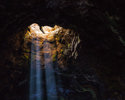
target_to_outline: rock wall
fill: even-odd
[[[9,1],[5,0],[0,2],[0,24],[1,22],[0,29],[0,61],[0,92],[2,100],[16,100],[20,98],[26,100],[26,96],[28,91],[24,91],[28,85],[28,76],[29,70],[27,66],[29,66],[28,61],[28,55],[22,56],[24,52],[31,52],[24,49],[24,37],[26,30],[27,26],[35,22],[43,26],[47,25],[51,26],[58,25],[66,29],[71,29],[75,31],[75,32],[79,34],[81,40],[81,44],[80,44],[82,48],[78,51],[80,55],[76,61],[80,61],[77,63],[73,73],[80,73],[86,77],[86,73],[90,78],[91,73],[95,72],[98,77],[102,82],[104,85],[105,89],[103,94],[105,99],[109,98],[119,100],[124,100],[125,82],[124,75],[125,65],[124,61],[125,59],[124,54],[125,56],[125,47],[124,49],[125,42],[125,38],[124,31],[125,33],[124,24],[124,0],[101,0],[103,1],[95,0],[67,0],[69,1],[63,0],[33,0],[29,1],[19,0],[13,0]],[[77,77],[78,80],[82,80],[79,75]],[[92,77],[88,80],[94,81]],[[30,48],[30,42],[28,45]],[[104,89],[101,87],[102,91]]]

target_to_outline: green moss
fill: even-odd
[[[56,61],[56,54],[53,54],[52,57],[53,62]]]
[[[70,48],[70,44],[68,44],[68,48]]]
[[[28,49],[26,49],[25,52],[29,53],[31,51]]]
[[[29,59],[29,56],[28,55],[24,55],[25,58],[28,59]]]
[[[63,55],[63,49],[62,49],[60,51]]]

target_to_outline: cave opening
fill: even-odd
[[[125,55],[125,51],[124,44],[125,46],[124,23],[124,0],[106,0],[102,0],[101,2],[98,0],[55,0],[33,0],[29,1],[21,0],[13,0],[9,2],[7,0],[1,1],[0,2],[0,9],[1,13],[0,20],[1,23],[0,28],[0,91],[0,100],[27,100],[31,97],[35,97],[35,99],[40,99],[47,100],[48,96],[55,96],[56,99],[63,100],[119,100],[124,100],[125,96],[125,87],[124,83],[125,69]],[[37,32],[33,33],[33,27],[29,26],[34,23],[38,30]],[[48,87],[55,87],[49,90],[48,91]],[[52,78],[48,79],[47,76],[52,76]],[[50,72],[49,68],[53,68]],[[47,69],[46,66],[51,66]],[[53,94],[50,93],[54,90]],[[32,77],[35,75],[35,78]]]

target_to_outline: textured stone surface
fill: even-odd
[[[3,100],[27,100],[28,86],[28,80],[29,66],[28,61],[29,51],[24,49],[24,32],[28,25],[33,23],[37,23],[44,26],[46,25],[51,26],[58,25],[64,28],[72,29],[80,35],[81,43],[82,50],[79,51],[80,55],[76,61],[80,61],[74,66],[78,66],[66,73],[73,73],[73,74],[81,84],[86,84],[83,82],[93,83],[88,86],[94,89],[100,90],[98,94],[102,92],[104,88],[103,98],[109,98],[119,100],[124,100],[125,90],[125,67],[124,69],[125,63],[125,53],[124,42],[125,38],[124,31],[125,33],[124,24],[124,0],[101,0],[103,1],[95,0],[36,0],[27,1],[21,0],[1,0],[0,3],[0,48],[1,46],[0,53],[0,97]],[[102,83],[97,82],[96,75]],[[87,84],[82,86],[87,88]],[[22,56],[25,52],[26,56]],[[79,94],[83,96],[86,94]],[[85,93],[89,96],[90,94]],[[65,82],[66,77],[64,77]],[[30,42],[28,45],[30,46]],[[75,83],[74,81],[71,83]],[[72,97],[72,95],[69,96]]]
[[[27,56],[29,60],[30,59],[31,47],[29,47],[29,44],[33,44],[35,48],[36,47],[39,46],[41,48],[39,52],[40,52],[40,54],[38,58],[43,58],[44,54],[45,53],[49,54],[51,58],[47,61],[51,61],[50,59],[52,59],[54,62],[57,61],[60,68],[61,67],[65,67],[65,68],[69,65],[68,62],[68,61],[72,59],[72,63],[78,56],[78,54],[77,50],[80,49],[80,45],[79,45],[81,40],[77,33],[70,29],[65,29],[62,27],[56,25],[53,27],[47,26],[43,26],[42,25],[41,30],[39,25],[35,23],[34,23],[30,25],[29,28],[25,34],[24,39],[24,51],[28,53],[27,51],[29,51],[29,52],[28,56],[25,52],[24,56]],[[45,41],[49,42],[50,47],[50,51],[49,48],[45,46],[44,46],[44,42],[47,42]],[[41,59],[42,64],[44,63],[43,60],[44,59]],[[44,48],[47,50],[46,52],[44,49]],[[48,48],[48,51],[47,49]],[[35,54],[35,51],[34,52]]]

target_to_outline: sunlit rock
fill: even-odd
[[[44,54],[46,54],[51,57],[46,59],[48,60],[45,60],[49,63],[51,60],[49,59],[52,59],[53,62],[57,62],[60,68],[61,66],[62,68],[68,66],[68,60],[72,61],[73,59],[72,64],[78,56],[78,52],[77,51],[79,47],[80,39],[77,33],[70,29],[64,29],[64,28],[57,25],[53,26],[55,27],[45,26],[41,26],[41,29],[40,26],[38,24],[34,23],[27,27],[30,29],[26,31],[25,38],[24,37],[25,42],[24,46],[28,52],[32,48],[27,47],[28,44],[33,44],[34,48],[38,47],[39,45],[40,51],[39,50],[40,54],[37,58],[36,56],[36,60],[40,60],[40,58],[43,65],[44,65]],[[36,52],[32,50],[35,58]],[[47,41],[46,45],[43,43]]]
[[[37,38],[42,38],[47,40],[50,41],[54,39],[54,35],[58,33],[58,32],[63,28],[56,25],[54,27],[46,26],[41,27],[41,30],[40,27],[38,24],[34,23],[30,25],[29,27],[29,31],[27,31],[26,37]]]
[[[40,29],[39,25],[35,23],[31,24],[29,27],[30,31],[30,35],[32,35],[32,37],[42,37],[43,35],[43,33]]]
[[[54,39],[54,35],[59,33],[59,31],[63,28],[61,27],[60,27],[56,25],[55,24],[54,28],[53,28],[49,26],[43,26],[42,29],[44,33],[44,37],[42,37],[48,39],[46,40],[50,40]]]

